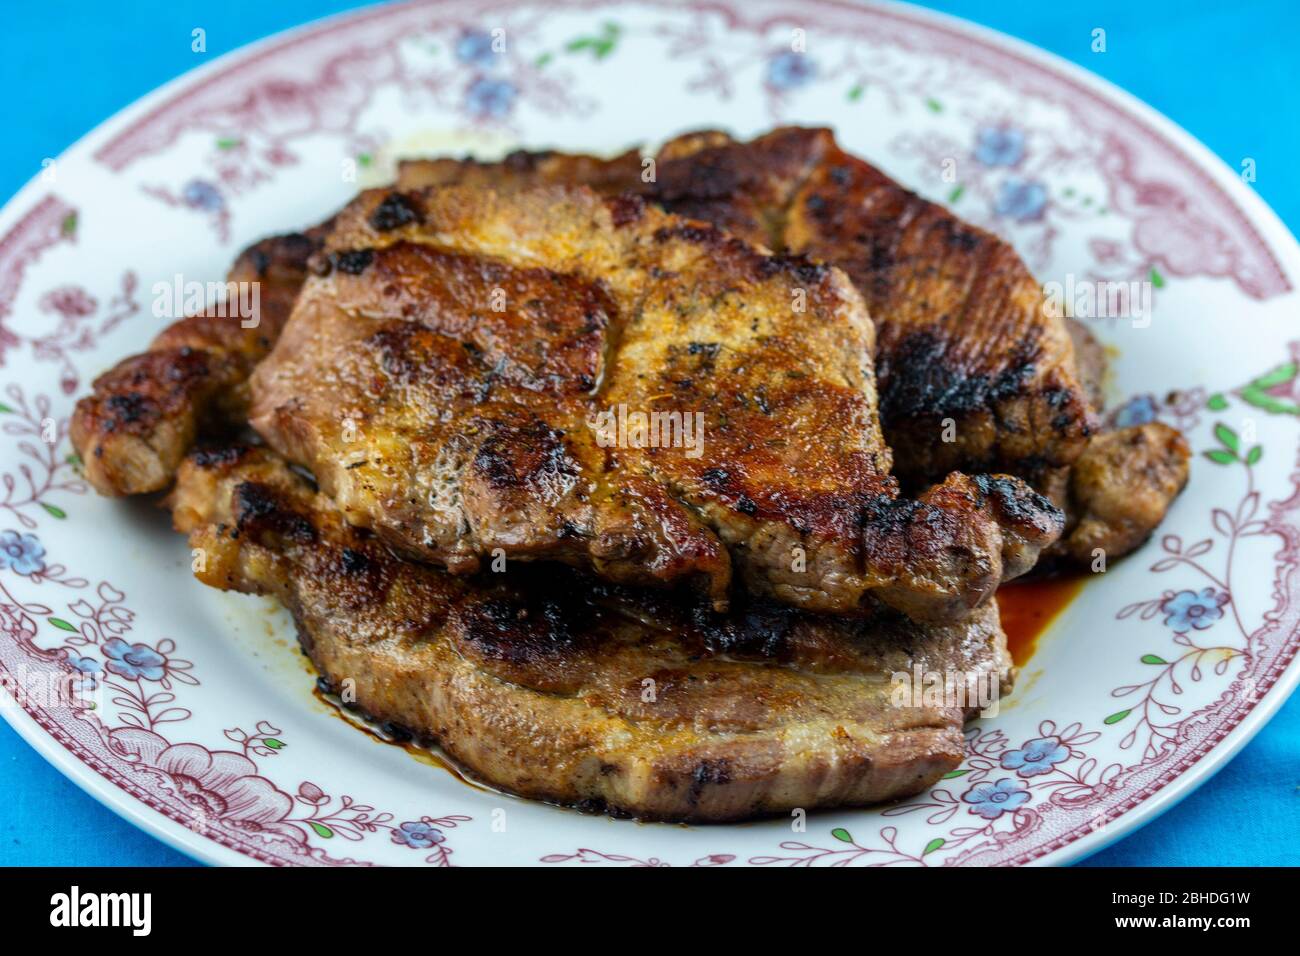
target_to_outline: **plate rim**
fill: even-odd
[[[1022,39],[948,13],[894,0],[817,0],[821,4],[851,10],[884,11],[979,40],[1077,82],[1162,135],[1224,192],[1271,249],[1290,246],[1300,259],[1300,242],[1266,201],[1242,182],[1230,166],[1188,131],[1133,94],[1080,65]],[[1027,861],[1028,866],[1064,865],[1085,859],[1154,820],[1210,780],[1268,723],[1300,684],[1300,653],[1293,656],[1267,693],[1208,751],[1182,773],[1102,828]],[[0,715],[46,761],[90,796],[140,829],[183,854],[206,864],[247,866],[270,865],[186,827],[142,801],[77,757],[25,710],[7,699]],[[398,3],[354,8],[319,18],[253,40],[164,82],[101,121],[58,154],[57,162],[73,154],[93,153],[97,147],[174,96],[263,52],[311,34],[417,7],[443,5],[438,1],[404,0]],[[567,8],[611,6],[627,2],[654,7],[714,8],[708,0],[689,0],[683,6],[661,0],[566,0],[546,10],[550,14]],[[0,226],[22,217],[21,207],[41,190],[38,174],[22,185],[0,208]],[[529,6],[529,0],[512,0],[510,6]]]

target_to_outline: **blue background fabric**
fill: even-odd
[[[1228,4],[1203,0],[1104,0],[1042,4],[942,0],[923,4],[1003,31],[1080,64],[1124,88],[1183,126],[1236,170],[1247,155],[1257,160],[1257,190],[1295,234],[1300,228],[1300,196],[1294,166],[1300,151],[1300,58],[1292,46],[1300,26],[1300,5],[1291,0],[1241,0]],[[226,0],[201,3],[184,0],[116,4],[50,1],[7,6],[0,36],[0,88],[8,90],[7,146],[0,153],[0,196],[9,197],[82,134],[164,82],[206,61],[269,34],[362,4],[340,0]],[[1090,858],[1085,865],[1277,865],[1297,862],[1296,838],[1300,836],[1300,695],[1296,695],[1237,757],[1207,784],[1153,823]],[[6,786],[0,805],[0,865],[185,865],[191,861],[109,812],[45,762],[6,725],[0,724],[0,779]],[[190,31],[198,25],[207,31],[208,54],[200,58],[190,51]],[[1088,47],[1095,26],[1107,30],[1107,53],[1094,55]]]

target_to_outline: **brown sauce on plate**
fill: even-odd
[[[1070,574],[1012,582],[1001,587],[996,596],[1001,615],[1001,622],[1007,637],[1009,650],[1016,665],[1023,666],[1032,657],[1040,637],[1060,613],[1081,591],[1086,579],[1084,574]]]
[[[335,695],[327,693],[318,686],[311,693],[322,703],[326,705],[335,716],[381,743],[401,748],[421,763],[443,770],[462,783],[474,789],[486,792],[496,792],[491,788],[468,777],[454,762],[443,756],[432,747],[423,745],[412,739],[386,733],[384,727],[360,712],[347,708]]]

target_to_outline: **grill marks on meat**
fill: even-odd
[[[1097,435],[1096,410],[1102,406],[1095,380],[1104,359],[1094,342],[1083,341],[1084,356],[1075,355],[1080,342],[1063,319],[1047,309],[1040,288],[1010,245],[899,186],[875,168],[841,151],[828,130],[781,129],[743,145],[717,133],[693,134],[668,143],[660,153],[658,182],[647,189],[665,208],[719,223],[777,249],[802,253],[843,268],[863,295],[877,328],[876,366],[882,428],[894,455],[894,471],[907,485],[935,479],[954,469],[998,469],[1023,477],[1068,509],[1073,529],[1061,549],[1075,560],[1090,563],[1098,546],[1114,559],[1135,550],[1158,525],[1187,480],[1188,456],[1185,441],[1169,426],[1147,425],[1119,436]],[[954,422],[956,442],[941,440],[946,419]]]
[[[179,320],[164,330],[144,353],[130,357],[95,380],[92,394],[79,400],[71,420],[71,439],[83,461],[87,478],[101,494],[116,496],[154,492],[170,486],[176,468],[203,431],[220,431],[245,420],[248,401],[247,379],[254,365],[270,351],[290,313],[306,273],[309,256],[319,248],[325,226],[303,234],[290,234],[263,240],[243,251],[230,270],[227,281],[259,283],[259,313],[252,328],[244,328],[239,316],[222,316],[214,309]]]
[[[395,558],[377,539],[343,521],[333,505],[264,448],[193,457],[182,466],[171,501],[176,526],[209,555],[200,579],[214,587],[274,595],[293,611],[303,646],[328,682],[355,681],[357,704],[375,718],[404,726],[423,739],[435,741],[477,778],[522,796],[649,819],[702,822],[735,820],[805,808],[864,804],[903,797],[924,790],[963,759],[961,708],[894,705],[890,676],[915,668],[944,674],[979,675],[1007,687],[1011,669],[994,608],[984,608],[962,625],[921,626],[886,611],[869,620],[830,618],[759,600],[721,617],[664,592],[632,590],[587,578],[552,564],[477,581]]]
[[[617,581],[706,572],[725,590],[729,565],[720,546],[682,506],[646,482],[617,488],[599,480],[606,469],[606,451],[595,444],[588,397],[602,375],[614,305],[600,285],[569,274],[403,241],[372,250],[368,269],[356,274],[341,270],[307,285],[293,325],[265,369],[258,373],[254,424],[283,450],[313,470],[353,522],[380,528],[404,550],[467,574],[497,549],[511,556],[593,561]]]
[[[1049,489],[1081,452],[1096,423],[1076,373],[1071,341],[1060,318],[1045,311],[1041,288],[1009,245],[900,186],[875,168],[841,150],[827,129],[781,128],[745,144],[713,130],[688,134],[665,143],[657,156],[654,181],[644,184],[637,155],[628,152],[604,164],[591,157],[517,154],[501,165],[448,160],[403,163],[399,187],[457,182],[500,187],[589,180],[601,192],[637,191],[671,212],[712,223],[741,238],[777,251],[803,254],[843,269],[861,292],[877,329],[875,356],[884,437],[894,452],[894,472],[911,485],[941,480],[953,469],[1007,471]],[[943,440],[946,419],[956,423],[955,441]]]
[[[955,474],[914,502],[900,502],[877,419],[871,366],[872,330],[859,296],[840,271],[795,257],[770,256],[711,227],[664,214],[629,197],[601,200],[588,190],[553,187],[503,192],[465,185],[413,191],[365,193],[341,214],[324,250],[335,268],[308,281],[278,346],[254,374],[252,423],[275,449],[312,470],[350,522],[373,529],[405,553],[468,574],[494,553],[586,565],[613,581],[643,584],[699,579],[717,607],[724,605],[734,564],[750,590],[801,606],[836,611],[857,609],[867,594],[920,619],[954,619],[969,613],[1059,534],[1062,517],[1051,504],[1014,479],[985,480]],[[702,416],[702,448],[648,447],[600,440],[600,413],[620,410]],[[385,209],[410,210],[398,225]],[[341,267],[364,250],[362,268]]]
[[[864,296],[877,331],[876,364],[883,432],[894,454],[894,473],[911,485],[941,478],[951,470],[1001,469],[1027,479],[1041,492],[1070,509],[1070,522],[1083,528],[1074,546],[1056,549],[1081,554],[1085,538],[1116,558],[1137,547],[1158,524],[1185,482],[1188,458],[1170,434],[1129,435],[1122,443],[1095,434],[1104,354],[1082,327],[1046,310],[1039,287],[1009,245],[902,188],[876,169],[839,149],[828,130],[782,128],[744,144],[711,130],[679,136],[663,146],[656,157],[656,178],[643,184],[641,158],[633,151],[608,161],[560,154],[514,154],[503,163],[445,160],[404,162],[399,185],[466,183],[509,189],[540,183],[589,183],[603,192],[635,191],[676,213],[713,223],[738,236],[779,251],[801,252],[844,269]],[[1133,507],[1122,508],[1117,497],[1129,482],[1136,488]],[[941,440],[948,419],[955,425],[955,442]],[[1068,467],[1083,454],[1081,474],[1073,477]]]
[[[1011,246],[899,186],[875,168],[838,150],[828,132],[801,134],[822,142],[823,158],[792,200],[785,235],[787,247],[841,265],[861,290],[878,325],[877,371],[880,380],[882,421],[895,452],[897,472],[906,480],[923,480],[956,467],[1003,469],[1039,483],[1047,470],[1068,466],[1080,453],[1096,423],[1076,375],[1072,343],[1059,317],[1045,312],[1042,291]],[[943,420],[954,420],[956,441],[943,441]]]
[[[951,475],[916,501],[899,498],[877,418],[871,328],[839,273],[788,253],[806,253],[844,268],[875,311],[884,434],[898,445],[896,469],[912,483],[943,478],[951,464],[1006,467],[1071,507],[1071,531],[1056,549],[1086,562],[1098,546],[1114,557],[1142,542],[1186,481],[1188,449],[1177,433],[1158,423],[1096,435],[1074,460],[1091,423],[1049,315],[1035,328],[1023,267],[1001,243],[912,195],[837,148],[828,131],[782,129],[745,145],[711,131],[677,138],[658,153],[657,181],[643,184],[638,152],[607,160],[553,153],[514,153],[501,163],[441,160],[403,165],[402,188],[357,201],[342,238],[318,255],[329,227],[262,242],[242,254],[229,279],[262,282],[262,323],[253,331],[211,314],[180,320],[142,354],[102,376],[74,414],[73,437],[93,484],[106,495],[160,490],[192,444],[245,421],[251,372],[277,339],[315,254],[305,330],[280,360],[263,428],[321,472],[327,496],[268,448],[214,447],[190,455],[169,498],[176,525],[210,556],[200,579],[219,588],[275,595],[293,611],[302,643],[328,682],[356,680],[360,707],[443,747],[484,781],[526,796],[652,819],[710,821],[901,798],[925,789],[962,760],[961,709],[892,706],[890,676],[903,671],[990,676],[1008,690],[1011,670],[995,608],[979,603],[1002,579],[1023,571],[1059,532],[1060,514],[1013,477]],[[600,448],[588,421],[617,398],[647,410],[698,410],[710,417],[702,460],[673,449]],[[413,187],[461,184],[480,190],[584,183],[609,197],[602,206],[554,192],[559,209],[436,201]],[[541,562],[478,578],[396,558],[388,545],[471,572],[490,541],[515,557],[558,557],[606,577]],[[675,589],[629,587],[703,577],[719,605],[734,564],[754,592],[720,615]],[[965,617],[960,623],[920,624],[868,598],[859,615],[833,617],[792,607],[854,608],[865,593],[923,619]],[[662,219],[661,206],[781,253],[769,258],[698,223]],[[776,307],[792,286],[809,292],[811,318]],[[959,420],[959,444],[936,445],[941,417]],[[787,571],[794,547],[806,550],[807,571]]]

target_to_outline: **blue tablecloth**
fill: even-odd
[[[1295,233],[1300,225],[1300,197],[1295,157],[1300,154],[1300,60],[1292,47],[1300,22],[1300,5],[1290,0],[1248,0],[1227,4],[1202,0],[1096,0],[1087,4],[1013,4],[969,1],[926,4],[1012,34],[1091,69],[1130,91],[1192,132],[1235,169],[1244,155],[1256,158],[1259,192]],[[83,133],[155,87],[201,62],[190,50],[190,31],[197,26],[207,30],[208,60],[270,33],[361,4],[338,0],[295,0],[106,4],[81,2],[9,5],[0,37],[0,87],[10,91],[5,150],[0,151],[0,195],[7,197]],[[1297,862],[1296,839],[1300,831],[1300,701],[1298,694],[1230,765],[1192,796],[1144,829],[1089,859],[1088,865],[1265,865]],[[0,724],[0,776],[8,785],[0,807],[0,864],[132,865],[183,864],[190,861],[113,815],[50,767],[6,726]],[[1088,50],[1092,28],[1107,30],[1108,52],[1097,56]]]

